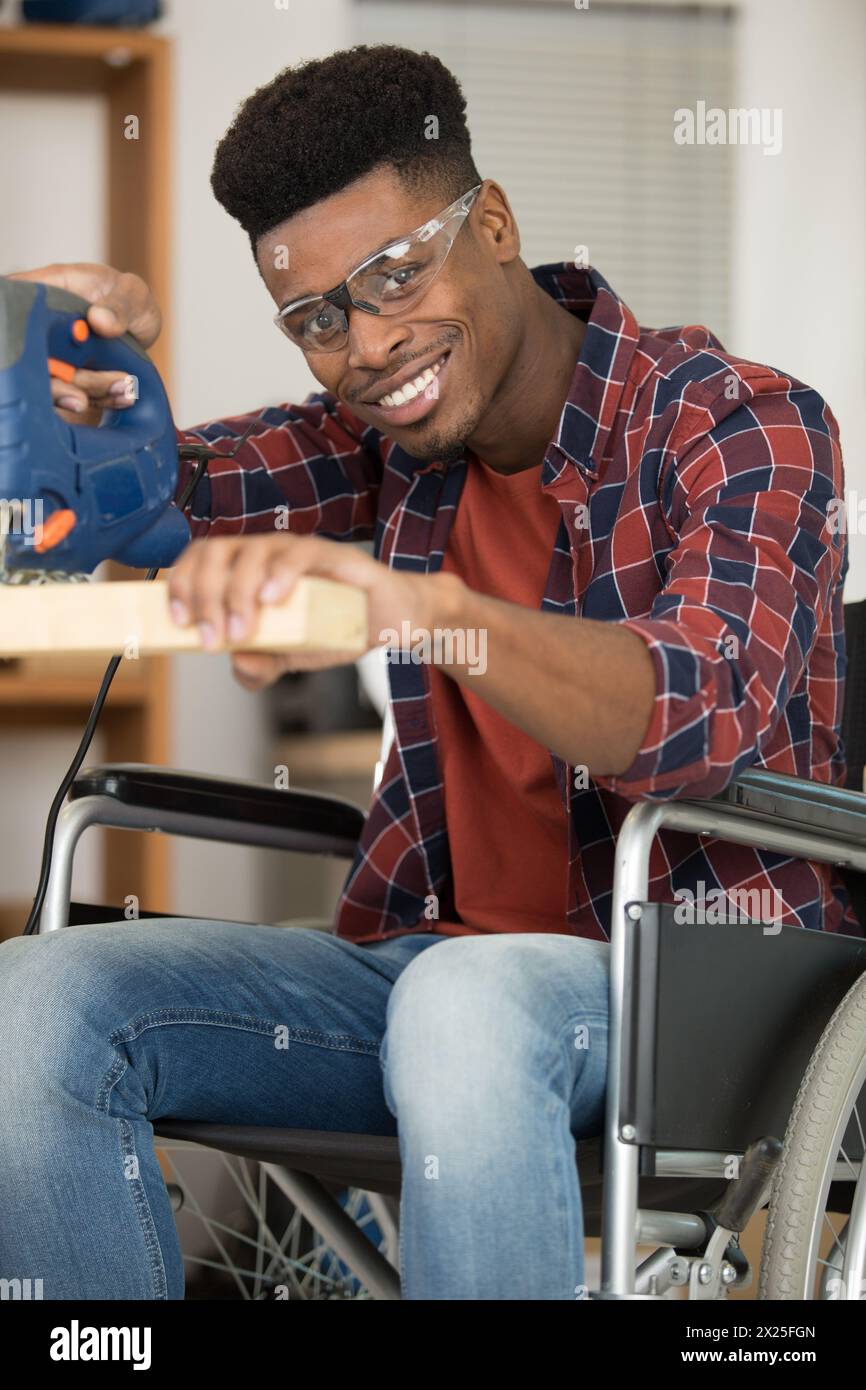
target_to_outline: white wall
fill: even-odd
[[[179,424],[190,425],[223,413],[303,397],[317,386],[300,353],[281,337],[271,321],[274,308],[256,270],[246,235],[215,201],[209,181],[215,148],[244,99],[284,67],[337,50],[348,42],[350,0],[290,0],[288,9],[278,9],[273,0],[169,0],[166,17],[155,29],[174,38],[174,128],[176,132],[173,179],[174,255],[174,296],[171,308],[174,336],[174,406]]]
[[[866,7],[861,0],[825,0],[817,6],[800,0],[743,0],[739,37],[739,105],[783,109],[783,153],[765,157],[758,148],[740,148],[736,164],[738,210],[734,256],[732,350],[792,372],[824,394],[840,424],[848,490],[866,498]],[[866,597],[866,538],[851,533],[847,599]]]
[[[170,0],[165,18],[155,28],[174,39],[173,298],[170,307],[173,336],[173,409],[178,424],[188,427],[218,416],[285,400],[301,400],[317,385],[300,354],[281,338],[271,321],[273,307],[257,272],[246,236],[213,198],[209,180],[215,147],[243,100],[284,67],[333,51],[347,43],[349,0],[292,0],[287,10],[265,0]],[[184,658],[174,663],[175,762],[183,768],[269,781],[274,774],[261,701],[233,681],[227,659]],[[174,842],[177,910],[244,920],[260,913],[262,867],[267,853],[184,840]]]

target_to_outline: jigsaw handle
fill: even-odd
[[[171,565],[190,538],[188,524],[173,504],[178,469],[177,438],[166,393],[156,368],[141,345],[129,334],[109,339],[93,331],[87,322],[88,301],[61,288],[0,277],[0,498],[38,499],[48,514],[61,507],[75,514],[75,525],[41,561],[35,560],[32,544],[25,558],[36,567],[89,571],[108,557],[136,567]],[[61,421],[52,404],[48,358],[60,359],[82,369],[123,371],[138,378],[138,399],[128,408],[106,411],[99,426]],[[13,563],[24,563],[25,539],[10,537],[7,551]]]
[[[47,356],[70,363],[73,367],[99,371],[123,371],[136,377],[139,386],[138,401],[122,410],[109,411],[99,427],[72,424],[73,431],[97,428],[148,434],[170,411],[162,383],[155,366],[145,350],[129,332],[111,339],[92,331],[87,321],[88,302],[79,296],[60,288],[48,286],[45,294],[47,345]]]
[[[39,288],[44,288],[46,355],[71,363],[74,367],[100,371],[124,371],[148,382],[148,393],[164,398],[162,384],[155,367],[145,350],[129,332],[112,339],[95,333],[87,322],[89,301],[64,289],[0,277],[0,371],[7,369],[24,357],[30,317]],[[128,410],[111,413],[118,415],[131,415]]]

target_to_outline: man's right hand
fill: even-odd
[[[149,288],[139,276],[96,263],[75,263],[71,264],[54,264],[37,269],[10,274],[7,278],[45,283],[73,292],[89,302],[87,320],[94,332],[106,337],[116,337],[128,331],[147,349],[156,339],[161,329],[161,312]],[[128,373],[118,371],[96,372],[77,368],[71,382],[51,378],[52,400],[61,412],[69,412],[67,419],[80,421],[96,410],[96,422],[103,409],[123,409],[134,403],[135,397],[128,392]]]

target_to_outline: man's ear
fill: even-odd
[[[473,210],[478,209],[477,218],[474,227],[481,247],[487,246],[488,250],[492,249],[498,263],[505,265],[519,256],[521,245],[519,229],[505,192],[497,182],[488,180],[479,192]]]

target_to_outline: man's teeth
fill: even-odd
[[[427,368],[423,373],[394,392],[381,398],[376,404],[380,406],[391,407],[402,405],[425,390],[444,364],[446,353],[431,368]]]

